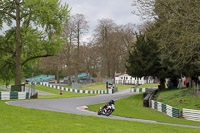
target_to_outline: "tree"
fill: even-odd
[[[117,45],[119,45],[117,49],[121,50],[116,52],[117,53],[119,53],[119,57],[121,58],[118,58],[119,62],[118,66],[120,66],[120,70],[117,70],[117,72],[122,73],[126,72],[126,68],[125,65],[130,53],[132,44],[136,42],[136,34],[135,36],[136,26],[134,24],[128,23],[129,24],[123,25],[119,27],[120,29],[119,33],[121,37],[117,37],[117,39],[118,39],[116,43],[119,42],[121,42]]]
[[[34,59],[51,56],[55,54],[60,47],[62,43],[58,36],[62,30],[62,24],[68,20],[69,14],[68,5],[61,6],[59,0],[48,0],[50,1],[34,0],[29,1],[27,0],[4,0],[0,2],[0,28],[3,29],[3,23],[6,23],[10,28],[5,33],[5,35],[0,35],[0,41],[1,45],[0,48],[1,54],[0,61],[1,59],[0,68],[1,72],[4,72],[8,71],[9,76],[6,76],[2,73],[1,77],[5,80],[10,79],[15,74],[15,84],[21,84],[21,69],[25,64]],[[12,25],[15,20],[14,28]],[[53,36],[57,36],[56,38]]]
[[[163,60],[166,61],[167,59],[171,61],[171,65],[173,63],[172,67],[178,71],[179,71],[180,76],[182,74],[186,76],[193,77],[198,77],[196,76],[200,74],[199,62],[200,56],[199,52],[200,48],[199,42],[200,38],[199,36],[200,34],[198,28],[196,28],[200,26],[200,21],[198,20],[199,16],[198,17],[197,13],[200,13],[200,8],[199,10],[198,5],[200,5],[200,1],[191,1],[187,0],[181,1],[171,1],[171,0],[166,3],[162,1],[157,1],[157,6],[155,7],[155,11],[158,16],[157,26],[159,30],[154,33],[157,36],[159,36],[159,41],[161,45],[161,48],[163,52]],[[167,13],[166,17],[163,17],[164,12],[166,15]],[[162,35],[159,34],[162,33]],[[160,24],[163,23],[162,25]]]
[[[78,82],[79,65],[80,59],[80,40],[83,35],[88,31],[88,27],[89,27],[87,23],[89,23],[86,20],[84,15],[82,14],[77,14],[73,16],[72,16],[71,20],[74,26],[73,32],[74,36],[74,40],[75,40],[77,47],[76,63],[75,81],[76,82]]]
[[[71,78],[72,70],[72,66],[74,63],[72,57],[73,57],[74,45],[73,40],[74,42],[74,33],[75,27],[74,22],[70,21],[66,24],[64,24],[64,27],[62,35],[63,40],[65,40],[65,43],[63,51],[63,56],[65,57],[66,61],[67,69],[67,73],[69,81],[69,85],[71,85]]]
[[[126,64],[127,72],[128,74],[134,77],[152,76],[161,78],[160,79],[161,87],[163,89],[165,89],[165,79],[168,75],[167,74],[167,70],[165,67],[164,68],[160,62],[160,57],[159,59],[160,53],[158,49],[158,44],[149,38],[146,34],[141,34],[141,33],[138,35],[136,35],[137,40],[136,43],[134,43],[132,47],[132,51],[130,53],[129,58],[127,61],[127,66]]]
[[[111,77],[111,75],[110,70],[111,66],[110,62],[109,57],[111,57],[111,51],[113,48],[111,42],[112,38],[111,37],[111,32],[112,34],[115,30],[116,25],[113,20],[109,19],[101,19],[103,20],[99,20],[99,23],[95,31],[96,31],[96,36],[95,34],[97,42],[99,45],[101,49],[102,56],[101,60],[102,64],[100,65],[102,65],[101,69],[102,67],[101,73],[102,77]]]
[[[64,65],[65,61],[63,56],[59,50],[59,52],[60,54],[53,56],[48,57],[41,59],[40,64],[39,62],[39,67],[38,69],[42,70],[43,74],[44,73],[46,72],[48,76],[50,74],[54,74],[56,75],[57,83],[60,83],[60,75],[64,67]]]
[[[151,32],[151,37],[158,42],[161,53],[160,58],[163,65],[164,65],[179,75],[183,74],[183,75],[191,77],[197,77],[200,73],[199,63],[200,57],[199,51],[200,49],[199,41],[200,39],[199,28],[200,24],[199,17],[200,10],[199,5],[200,7],[200,2],[195,0],[196,1],[186,0],[167,0],[169,1],[161,0],[153,0],[149,1],[141,0],[135,0],[136,5],[139,5],[139,15],[145,15],[150,18],[154,18],[156,28]]]
[[[100,72],[102,77],[114,78],[115,73],[125,73],[126,71],[125,67],[126,59],[127,59],[130,47],[135,40],[135,33],[134,35],[135,29],[135,25],[131,24],[131,23],[124,25],[117,25],[113,20],[109,19],[101,19],[95,30],[95,39],[94,43],[99,47],[98,50],[100,54],[100,63],[98,63],[100,67],[101,72]]]

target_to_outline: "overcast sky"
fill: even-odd
[[[132,0],[62,0],[62,3],[67,3],[71,9],[71,15],[73,15],[79,13],[84,14],[88,23],[90,27],[90,31],[88,35],[83,39],[86,40],[87,40],[98,23],[98,19],[99,20],[103,18],[108,18],[114,20],[114,22],[115,22],[120,25],[123,24],[131,23],[136,24],[140,24],[142,23],[141,19],[137,16],[132,14],[131,11],[132,11],[134,7],[131,6],[132,2]]]
[[[83,40],[88,42],[89,41],[88,39],[90,38],[93,31],[97,25],[99,20],[103,18],[106,18],[114,20],[114,22],[118,24],[119,25],[130,23],[137,24],[141,24],[142,22],[142,20],[137,16],[131,13],[132,12],[134,7],[131,6],[132,2],[132,0],[61,0],[62,4],[66,3],[69,4],[69,8],[71,8],[71,15],[74,15],[78,13],[80,14],[84,14],[88,22],[89,26],[90,27],[89,32],[83,39]],[[0,32],[2,32],[6,29],[7,31],[8,27],[4,24],[4,30]]]

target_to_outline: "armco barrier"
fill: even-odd
[[[134,88],[129,90],[132,92],[139,93],[140,92],[144,92],[148,91],[149,88],[140,88],[134,89]]]
[[[131,87],[130,92],[140,93],[138,92],[146,92],[151,88],[138,88],[134,89],[136,88],[132,88]],[[156,89],[159,87],[150,87]]]
[[[200,121],[200,110],[187,109],[183,108],[183,114],[182,112],[183,118],[184,118],[188,120],[199,121]]]
[[[178,109],[166,104],[152,100],[151,101],[151,108],[163,113],[164,113],[169,116],[172,117],[179,118],[180,117],[180,113],[179,109]]]
[[[29,93],[27,92],[0,92],[0,100],[4,100],[19,99],[29,99]]]
[[[37,84],[43,85],[48,87],[62,90],[72,92],[78,93],[93,94],[107,94],[107,91],[101,90],[93,90],[95,91],[87,90],[81,90],[77,89],[67,88],[63,87],[50,84],[41,82],[39,83],[38,81]]]

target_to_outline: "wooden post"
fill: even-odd
[[[189,84],[189,88],[192,89],[192,80],[190,78]]]
[[[37,91],[37,100],[39,97],[39,93]]]
[[[198,85],[198,80],[197,83],[197,96],[199,96]]]

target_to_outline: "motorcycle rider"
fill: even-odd
[[[100,110],[98,111],[98,115],[101,115],[102,114],[102,115],[107,115],[107,116],[110,115],[115,110],[115,106],[114,106],[114,100],[111,100],[105,105],[102,108],[100,108]],[[109,110],[111,110],[109,111]],[[112,111],[110,112],[110,111]]]
[[[114,102],[114,100],[110,100],[112,101],[109,101],[108,106],[111,106],[112,111],[116,110],[115,109]]]

